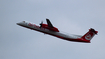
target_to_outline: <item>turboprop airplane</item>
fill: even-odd
[[[90,28],[88,32],[82,36],[80,35],[71,35],[73,34],[69,35],[65,34],[60,32],[58,29],[59,28],[54,27],[48,18],[47,20],[46,18],[47,24],[43,24],[43,22],[40,23],[40,26],[37,26],[36,24],[24,21],[17,23],[17,25],[21,25],[20,26],[34,30],[47,34],[60,38],[66,40],[75,42],[79,42],[90,43],[90,41],[94,36],[95,35],[99,32],[97,31],[96,31],[92,28]]]

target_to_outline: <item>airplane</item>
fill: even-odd
[[[83,35],[72,35],[74,34],[69,35],[62,33],[57,29],[59,28],[54,27],[48,18],[47,20],[46,18],[47,24],[43,24],[43,20],[39,25],[41,26],[36,25],[36,24],[25,21],[23,21],[16,24],[19,25],[23,27],[27,28],[41,32],[45,34],[47,34],[60,38],[68,41],[77,42],[90,43],[92,42],[90,42],[91,40],[94,36],[95,35],[99,32],[97,31],[96,31],[92,28],[90,28],[88,32],[82,36]]]

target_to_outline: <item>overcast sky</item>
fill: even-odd
[[[0,59],[105,59],[105,18],[105,0],[0,0]],[[36,24],[39,24],[42,20],[45,24],[46,22],[45,18],[49,18],[54,26],[58,28],[60,30],[69,33],[74,34],[83,35],[87,32],[89,28],[93,28],[99,32],[91,41],[91,43],[84,43],[72,42],[60,39],[52,36],[35,31],[25,28],[24,28],[17,25],[15,24],[24,20],[32,22]]]

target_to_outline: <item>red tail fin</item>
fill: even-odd
[[[87,40],[91,40],[94,36],[94,35],[98,33],[98,31],[95,31],[95,30],[91,28],[92,29],[88,29],[90,30],[82,37],[82,39]]]

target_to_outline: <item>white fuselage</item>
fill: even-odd
[[[40,27],[32,23],[31,23],[24,21],[23,22],[17,23],[19,25],[27,28],[41,32],[47,34],[49,34],[56,37],[64,39],[77,39],[83,37],[81,36],[73,35],[69,35],[59,32],[52,31],[48,29],[44,28],[40,28]]]

